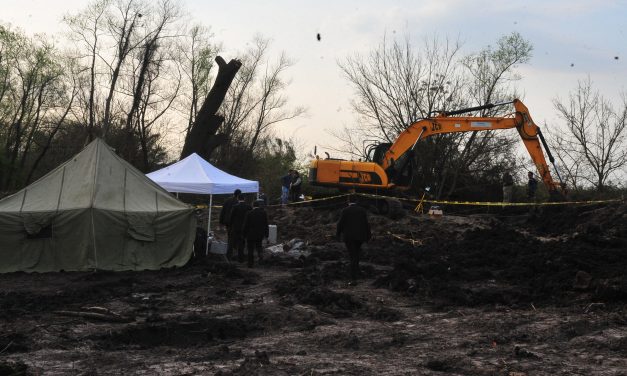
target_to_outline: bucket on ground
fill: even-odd
[[[268,244],[276,244],[277,240],[277,225],[269,225],[269,231]]]

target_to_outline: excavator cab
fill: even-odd
[[[366,147],[365,152],[367,162],[374,162],[381,165],[386,152],[391,147],[392,143],[376,143],[370,145]]]
[[[411,184],[411,180],[413,171],[413,153],[409,152],[401,156],[398,161],[394,162],[385,170],[390,182],[394,184],[398,187],[407,187]],[[366,147],[365,153],[367,158],[366,161],[376,163],[380,165],[382,164],[386,153],[392,145],[392,143],[375,143]]]

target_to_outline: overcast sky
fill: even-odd
[[[365,53],[379,44],[384,35],[409,35],[418,46],[425,37],[436,35],[461,39],[464,43],[464,52],[468,53],[494,43],[499,37],[516,31],[532,43],[534,50],[530,63],[518,67],[523,78],[518,84],[533,118],[540,125],[555,126],[558,122],[551,100],[558,96],[564,97],[577,85],[577,81],[590,76],[596,87],[608,97],[618,99],[619,93],[627,88],[627,1],[581,0],[536,1],[404,0],[329,0],[307,1],[286,0],[274,1],[228,1],[182,0],[192,19],[210,27],[215,35],[215,41],[223,42],[225,49],[221,55],[227,59],[236,58],[256,33],[272,38],[274,52],[285,51],[296,63],[287,73],[292,82],[289,90],[290,104],[307,106],[308,116],[282,125],[278,131],[285,137],[297,136],[307,148],[333,143],[326,129],[339,128],[354,121],[350,105],[351,91],[337,66],[337,61],[357,52]],[[19,27],[28,33],[45,32],[53,35],[64,30],[61,21],[63,14],[83,8],[89,1],[79,0],[1,0],[0,22]],[[321,33],[322,41],[316,41],[316,33]]]

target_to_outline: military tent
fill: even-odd
[[[142,270],[185,265],[191,255],[195,233],[196,219],[192,208],[176,199],[128,163],[114,153],[104,141],[96,139],[74,157],[32,184],[17,193],[0,200],[0,272],[27,271],[41,272],[58,271],[76,271],[96,269],[109,270]]]

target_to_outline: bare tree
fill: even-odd
[[[153,23],[146,21],[144,43],[137,53],[137,66],[133,77],[132,92],[130,100],[130,108],[127,112],[125,127],[126,138],[122,146],[122,152],[130,161],[135,151],[135,145],[133,145],[134,135],[140,135],[139,141],[142,152],[144,169],[148,167],[146,143],[147,138],[141,138],[141,108],[142,100],[148,102],[144,95],[151,92],[147,85],[154,84],[154,80],[159,76],[158,72],[163,69],[164,59],[159,50],[170,43],[169,39],[178,36],[178,30],[169,30],[181,16],[181,11],[178,5],[170,0],[162,0],[154,10]],[[169,101],[168,108],[173,101]],[[147,123],[143,122],[144,128]]]
[[[58,132],[71,114],[75,99],[79,91],[80,87],[78,69],[79,69],[73,59],[69,58],[64,58],[59,62],[62,64],[61,71],[65,73],[66,78],[63,84],[58,87],[57,95],[52,106],[52,110],[50,114],[44,118],[44,125],[42,131],[42,142],[37,143],[37,155],[31,165],[24,184],[29,184],[42,161],[48,152]]]
[[[458,41],[440,40],[435,37],[424,42],[424,55],[417,54],[407,36],[402,43],[395,40],[390,46],[385,36],[382,44],[366,56],[357,54],[338,63],[345,76],[354,89],[355,95],[352,105],[359,119],[360,127],[356,131],[362,133],[363,138],[391,142],[410,124],[429,115],[433,110],[454,107],[460,98],[462,83],[458,65],[455,64],[461,45]]]
[[[115,9],[107,17],[107,29],[114,42],[115,52],[112,63],[105,61],[110,71],[110,80],[108,93],[105,100],[105,105],[103,119],[103,135],[106,135],[111,125],[111,110],[112,102],[121,70],[128,56],[140,45],[145,42],[145,37],[139,36],[137,30],[141,19],[146,9],[146,4],[136,0],[118,0],[115,5]]]
[[[627,94],[623,93],[621,97],[622,101],[618,109],[606,98],[593,88],[592,82],[589,77],[583,81],[579,81],[578,86],[569,96],[567,100],[555,99],[554,105],[559,115],[565,122],[566,127],[559,140],[557,152],[559,159],[569,161],[568,165],[584,161],[583,171],[572,171],[576,175],[572,179],[580,174],[583,179],[594,186],[599,191],[603,191],[606,187],[610,178],[627,166]]]
[[[221,56],[217,56],[215,60],[218,66],[218,71],[214,82],[211,89],[204,100],[202,105],[199,110],[193,124],[186,137],[184,145],[181,153],[181,159],[195,152],[202,156],[203,158],[208,159],[216,148],[228,140],[219,130],[224,120],[224,116],[216,114],[222,105],[225,97],[233,80],[241,66],[241,61],[234,59],[227,63]]]
[[[176,48],[180,53],[179,61],[182,67],[181,69],[186,79],[187,95],[183,95],[183,110],[181,111],[188,119],[185,133],[186,138],[198,114],[202,102],[209,92],[213,78],[214,66],[214,61],[221,47],[210,42],[212,35],[208,29],[200,25],[193,25],[183,40],[183,37]]]
[[[284,79],[285,72],[293,63],[284,52],[280,54],[275,62],[271,62],[267,57],[270,44],[268,39],[258,36],[254,40],[254,46],[242,57],[242,68],[230,88],[222,108],[225,118],[222,128],[222,132],[229,140],[229,144],[222,148],[220,158],[223,162],[228,159],[234,165],[241,164],[243,160],[252,158],[261,142],[266,136],[270,136],[270,131],[274,125],[299,117],[305,113],[305,108],[300,106],[289,108],[284,92],[289,82]],[[234,154],[230,149],[237,150]]]
[[[522,77],[514,70],[517,65],[530,61],[533,46],[517,32],[499,38],[495,49],[489,46],[478,52],[467,56],[462,59],[462,63],[470,77],[466,86],[469,97],[473,98],[473,105],[504,102],[517,97],[515,88],[511,83],[518,80]],[[442,196],[442,191],[451,170],[453,171],[447,194],[448,198],[455,190],[460,174],[469,173],[470,166],[478,163],[488,165],[495,155],[506,153],[518,139],[517,135],[489,131],[480,133],[476,132],[461,136],[464,140],[461,153],[443,175],[439,186],[438,197]],[[482,116],[498,116],[509,110],[505,107],[498,106],[491,109],[484,109],[477,115]],[[508,158],[513,162],[513,158]]]
[[[78,59],[87,58],[89,61],[88,65],[89,73],[89,92],[87,101],[88,111],[88,140],[93,139],[96,113],[95,107],[97,79],[97,61],[100,50],[101,37],[103,33],[102,24],[106,16],[107,10],[112,0],[96,0],[88,5],[83,11],[73,15],[68,14],[64,18],[65,23],[68,25],[71,31],[70,36],[78,45],[79,51],[82,46],[88,48],[88,53],[84,55],[79,52]]]

